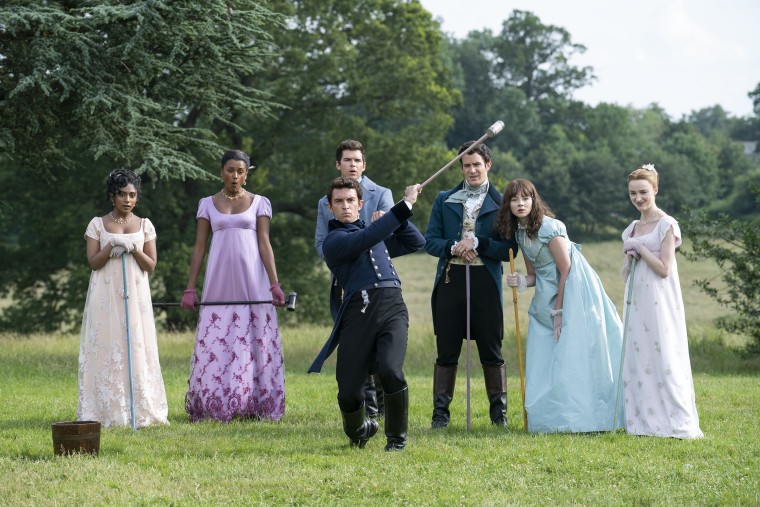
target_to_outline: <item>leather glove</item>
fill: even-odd
[[[284,307],[286,304],[286,299],[284,294],[280,287],[280,283],[276,283],[271,285],[270,290],[272,293],[272,304],[277,307]]]
[[[527,281],[526,277],[519,273],[512,274],[507,274],[506,279],[507,285],[511,287],[516,287],[518,293],[523,293],[527,286]]]
[[[196,289],[186,289],[183,294],[183,297],[180,303],[181,307],[188,310],[197,310],[196,304],[198,301]]]
[[[553,318],[553,322],[554,332],[555,341],[558,342],[560,338],[562,323],[562,315],[563,309],[556,310],[552,309],[550,312]]]

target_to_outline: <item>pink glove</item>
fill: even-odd
[[[562,309],[557,310],[550,310],[550,312],[553,317],[554,336],[556,341],[558,342],[560,338],[562,323]]]
[[[197,310],[196,304],[198,301],[196,289],[186,289],[183,294],[183,297],[180,304],[181,307],[188,310]]]
[[[280,287],[280,283],[276,283],[271,285],[270,290],[272,293],[272,302],[274,306],[280,307],[284,307],[286,304],[286,299],[284,294]]]

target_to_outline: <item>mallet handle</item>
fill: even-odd
[[[430,183],[452,165],[466,155],[488,138],[492,137],[499,133],[503,128],[505,124],[501,121],[497,121],[488,129],[486,133],[482,136],[474,143],[464,151],[458,155],[426,180],[420,185],[420,190]]]
[[[243,305],[266,304],[272,304],[273,300],[262,300],[260,301],[212,301],[196,302],[194,306],[212,306]],[[288,295],[286,302],[286,307],[288,311],[295,311],[297,293],[291,291]],[[152,307],[165,307],[180,306],[180,302],[153,302]]]

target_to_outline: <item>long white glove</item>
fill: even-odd
[[[506,281],[508,286],[512,287],[516,287],[518,293],[523,293],[527,286],[527,281],[526,277],[519,273],[515,273],[506,275]]]

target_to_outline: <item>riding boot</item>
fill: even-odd
[[[431,425],[433,429],[443,428],[449,424],[450,420],[449,406],[453,398],[456,378],[457,365],[449,366],[443,366],[436,363],[434,369],[434,375],[433,398],[434,408]]]
[[[376,397],[376,386],[373,375],[369,374],[366,379],[364,385],[365,403],[366,411],[369,418],[376,419],[378,416],[378,401]]]
[[[483,365],[484,377],[486,390],[490,406],[490,416],[492,424],[500,426],[507,426],[507,420],[506,411],[507,403],[506,390],[507,386],[506,373],[506,366],[503,362],[500,366],[489,366]]]
[[[384,389],[379,375],[376,372],[373,376],[376,393],[377,407],[377,413],[378,417],[384,417],[385,413],[384,394]]]
[[[357,446],[362,449],[371,437],[375,435],[378,429],[378,425],[376,421],[367,417],[366,411],[363,404],[359,410],[351,413],[341,412],[343,423],[344,431],[351,441],[351,447]]]
[[[389,451],[403,450],[407,442],[408,420],[408,387],[404,387],[402,390],[392,394],[387,394],[386,399],[385,434],[387,438],[387,444],[384,450]]]

